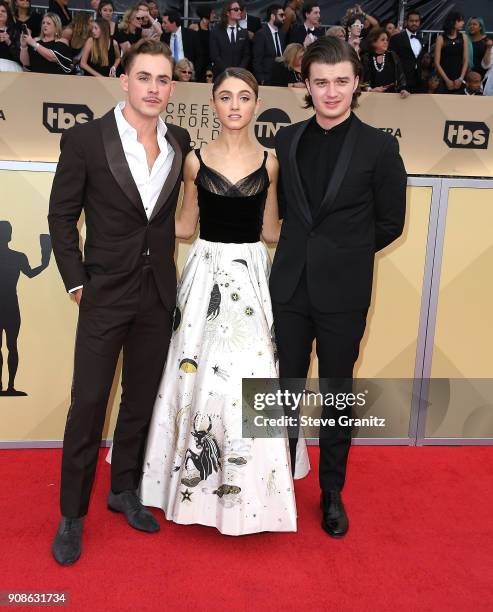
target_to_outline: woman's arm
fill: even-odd
[[[113,65],[111,66],[110,71],[110,76],[116,77],[116,72],[119,65],[121,61],[121,58],[120,51],[118,43],[114,40],[112,42],[114,50],[115,56],[115,60]]]
[[[200,165],[199,161],[194,150],[188,153],[184,163],[184,193],[181,207],[175,218],[175,232],[176,238],[183,239],[189,239],[194,235],[199,217],[199,213],[197,189],[195,181]]]
[[[101,75],[95,70],[89,66],[88,61],[90,52],[92,48],[93,40],[92,38],[89,38],[84,45],[80,62],[80,66],[84,71],[84,72],[94,76],[100,77]]]
[[[458,80],[459,82],[457,89],[462,86],[465,76],[468,71],[469,67],[469,50],[468,39],[466,35],[462,32],[463,42],[463,62],[462,67],[461,74]]]
[[[266,165],[270,180],[264,212],[261,236],[266,243],[277,243],[279,239],[281,224],[279,217],[277,194],[277,186],[279,171],[279,164],[277,159],[273,154],[269,153]]]
[[[492,59],[492,50],[493,42],[490,38],[486,42],[486,49],[485,53],[481,62],[481,66],[486,70],[487,70],[492,67],[493,64]]]

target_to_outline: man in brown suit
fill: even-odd
[[[51,549],[56,561],[64,565],[74,563],[80,557],[83,522],[88,506],[96,468],[109,395],[119,355],[123,348],[122,399],[114,436],[108,509],[123,513],[131,527],[148,532],[158,532],[159,524],[149,510],[143,507],[136,493],[140,479],[148,427],[169,344],[176,291],[176,272],[174,263],[175,229],[174,215],[182,178],[183,161],[190,148],[190,137],[186,130],[163,122],[160,117],[174,88],[169,48],[164,43],[142,40],[126,54],[121,83],[127,99],[101,118],[68,130],[62,137],[60,158],[52,188],[48,218],[55,257],[66,289],[73,294],[79,306],[71,403],[64,436],[61,483],[61,521]],[[82,211],[85,215],[86,235],[83,258],[80,251],[77,224]]]

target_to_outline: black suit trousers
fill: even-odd
[[[273,302],[274,324],[279,359],[280,387],[299,394],[304,388],[309,367],[313,341],[316,340],[316,351],[319,363],[320,392],[325,393],[351,392],[354,365],[358,357],[360,343],[365,330],[367,310],[351,312],[325,313],[317,310],[312,306],[307,285],[304,271],[295,292],[290,300],[284,304]],[[342,415],[351,417],[351,410],[348,406],[342,411],[332,406],[324,406],[321,417],[335,419],[337,425],[320,428],[320,449],[319,482],[322,490],[342,490],[344,485],[348,455],[351,442],[351,428],[339,425],[338,420]],[[294,427],[289,432],[290,439],[291,465],[295,465],[296,449],[298,428]]]
[[[172,325],[172,313],[164,307],[159,295],[150,266],[144,264],[132,290],[115,304],[103,306],[81,300],[75,347],[74,371],[71,402],[66,424],[63,448],[60,503],[62,515],[71,518],[84,516],[87,512],[96,468],[108,401],[120,353],[123,349],[121,404],[114,435],[111,472],[111,487],[114,492],[137,489],[140,481],[147,434],[156,395],[167,355]]]

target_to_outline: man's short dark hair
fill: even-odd
[[[310,74],[310,68],[313,63],[327,64],[332,65],[347,61],[351,63],[353,70],[354,76],[362,80],[362,66],[355,49],[345,41],[340,40],[339,38],[330,36],[317,39],[317,40],[308,46],[303,57],[301,67],[301,73],[303,81],[309,80]],[[353,95],[351,108],[355,108],[359,105],[357,99],[361,93],[359,85]],[[307,94],[305,97],[305,108],[313,107],[313,101],[311,95]]]
[[[174,9],[170,9],[163,12],[163,17],[167,16],[170,23],[173,23],[177,25],[177,27],[181,27],[182,23],[181,17],[179,12]]]
[[[130,73],[131,66],[137,56],[142,54],[153,55],[161,55],[169,60],[171,64],[171,73],[173,73],[174,67],[174,61],[169,46],[162,42],[148,39],[142,39],[130,47],[130,48],[124,55],[122,61],[122,68],[126,75]]]
[[[211,15],[213,11],[214,10],[212,5],[201,5],[196,8],[197,16],[201,19],[206,19],[210,20]]]
[[[266,21],[270,21],[271,15],[275,15],[276,16],[278,11],[283,9],[282,5],[278,4],[272,4],[267,8],[266,15]]]
[[[311,13],[314,8],[320,8],[319,4],[316,2],[312,2],[314,3],[308,3],[304,4],[302,11],[303,18],[307,19],[306,18],[307,14]]]
[[[409,17],[413,15],[418,16],[421,21],[421,15],[419,12],[419,11],[411,9],[411,10],[408,11],[405,18],[406,21],[406,23],[409,18]]]

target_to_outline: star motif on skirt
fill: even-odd
[[[249,316],[253,315],[254,311],[252,307],[249,306],[245,308],[245,313],[248,317]]]
[[[239,299],[239,295],[236,293],[232,293],[231,295],[231,299],[234,301],[238,301]]]
[[[191,503],[191,495],[194,493],[187,489],[183,492],[182,490],[181,492],[182,498],[182,502],[186,501],[190,501]]]
[[[219,370],[219,366],[217,365],[216,365],[212,367],[214,374],[217,374]]]

